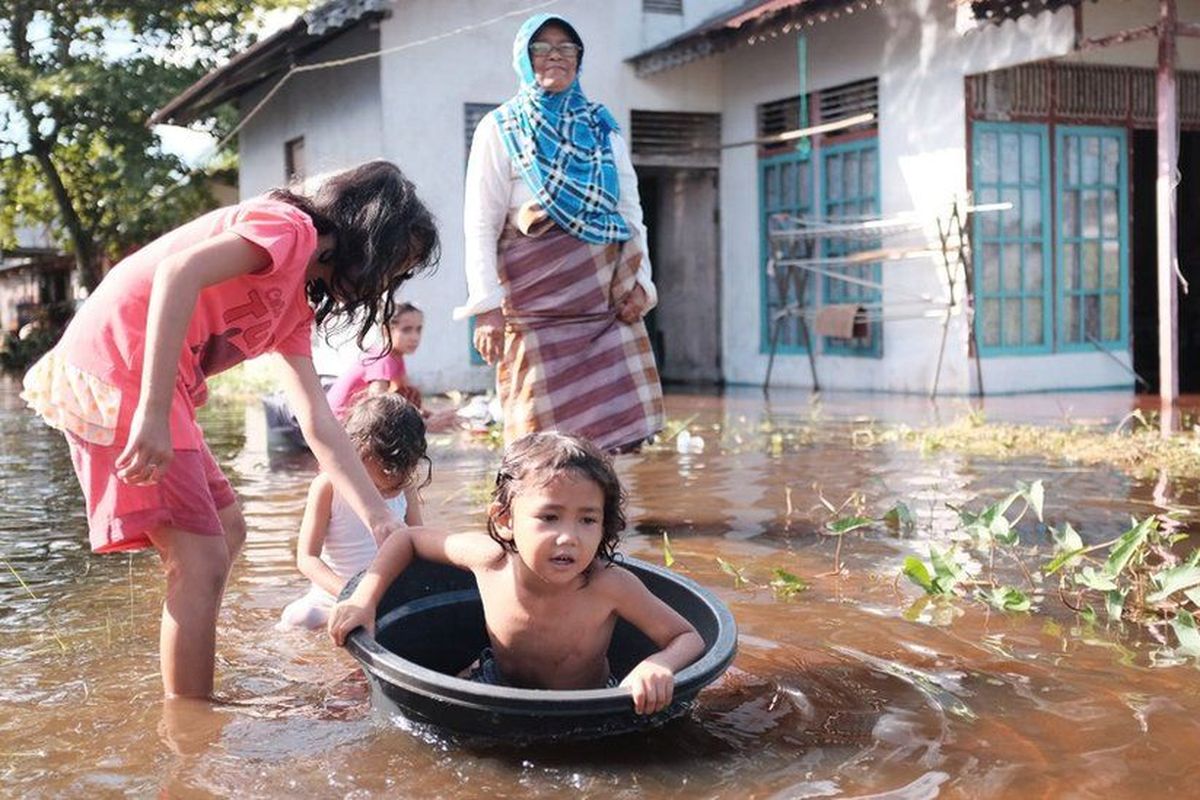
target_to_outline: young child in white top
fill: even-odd
[[[358,626],[373,631],[376,607],[386,589],[415,556],[472,570],[479,587],[490,644],[468,675],[472,680],[526,688],[561,689],[601,688],[620,677],[619,685],[630,689],[636,712],[649,715],[671,704],[675,672],[694,661],[706,647],[693,625],[656,596],[632,573],[612,561],[624,523],[621,486],[609,459],[581,437],[545,432],[522,436],[506,450],[488,512],[488,532],[450,533],[428,528],[407,528],[390,536],[350,597],[331,610],[328,631],[338,645]],[[623,676],[611,676],[607,653],[618,617],[635,626],[660,648]]]
[[[329,613],[347,580],[369,566],[380,548],[374,537],[336,490],[325,473],[319,473],[310,485],[297,548],[297,567],[313,582],[310,590],[283,610],[278,628],[319,628],[326,625]],[[372,480],[395,517],[413,527],[422,523],[418,490],[429,484],[431,468],[426,451],[425,425],[419,409],[400,395],[390,393],[362,397],[350,410],[345,422],[346,430]],[[419,483],[418,471],[423,461],[426,467],[424,480]]]

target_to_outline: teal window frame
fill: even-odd
[[[1128,129],[1121,127],[995,122],[972,123],[972,183],[976,203],[1014,202],[1014,210],[974,214],[972,224],[976,332],[981,356],[1090,352],[1097,347],[1122,351],[1130,346],[1129,247],[1129,170]],[[1005,303],[1026,301],[1033,296],[1041,301],[1041,343],[1006,344]],[[1006,248],[1017,248],[1020,253],[1019,287],[1004,287]],[[996,136],[996,180],[989,180],[983,168],[983,139]],[[1028,290],[1029,245],[1040,245],[1040,289]],[[1017,157],[1006,171],[1000,137],[1018,136]],[[987,327],[992,308],[996,308],[1000,344],[988,344]],[[1027,181],[1027,163],[1036,151],[1038,184]],[[1036,137],[1038,147],[1028,149],[1020,144],[1020,137]],[[1084,336],[1093,315],[1096,343]],[[1033,206],[1019,201],[1033,191],[1039,199]],[[1020,315],[1022,331],[1030,329],[1024,304]],[[1030,220],[1040,220],[1036,235],[1029,235]],[[1087,258],[1086,248],[1093,248],[1094,258]],[[1054,221],[1048,231],[1045,220]],[[1069,306],[1078,297],[1074,311]]]
[[[1055,133],[1056,171],[1056,214],[1055,243],[1057,346],[1061,352],[1092,351],[1098,345],[1110,349],[1127,349],[1129,345],[1129,285],[1128,132],[1124,127],[1057,126]],[[1088,298],[1095,296],[1098,315],[1096,344],[1086,338]],[[1087,278],[1085,248],[1096,247],[1095,286],[1090,288],[1080,286]],[[1114,336],[1105,336],[1106,301],[1109,297],[1113,300],[1106,311],[1118,314]],[[1080,299],[1075,331],[1069,331],[1069,305],[1074,297]],[[1089,141],[1097,142],[1096,165],[1090,167],[1085,149]],[[1089,230],[1087,199],[1089,195],[1096,198],[1094,226]],[[1111,144],[1115,160],[1112,175],[1104,164],[1106,144]],[[1115,270],[1106,269],[1106,251],[1113,252],[1116,259]],[[1115,193],[1115,207],[1103,201],[1106,193]],[[1072,139],[1079,145],[1070,148]]]
[[[976,338],[982,356],[1050,353],[1054,350],[1053,324],[1055,293],[1052,272],[1054,243],[1047,227],[1051,199],[1050,182],[1049,126],[1044,124],[976,122],[973,127],[972,150],[972,172],[975,203],[1013,202],[1012,210],[984,212],[972,215],[972,248],[973,252]],[[985,137],[996,137],[996,181],[986,180],[982,162]],[[1019,303],[1021,343],[1009,343],[1005,328],[1007,305]],[[1004,138],[1015,136],[1017,143],[1015,174],[1004,175],[1001,148]],[[1041,307],[1041,342],[1029,340],[1024,332],[1030,330],[1030,302],[1039,299]],[[1006,287],[1003,265],[1011,252],[1017,253],[1019,285]],[[1021,142],[1026,137],[1036,138],[1037,182],[1026,178],[1030,171],[1027,161],[1032,154]],[[987,330],[993,306],[997,315],[998,343],[988,344]],[[1029,258],[1030,247],[1040,246],[1040,259]],[[1037,196],[1039,209],[1021,200]],[[1040,288],[1028,286],[1036,275],[1040,280]],[[1028,231],[1035,220],[1039,224],[1034,235]]]
[[[831,221],[843,216],[871,216],[880,214],[880,177],[878,139],[873,137],[830,145],[820,149],[820,198],[823,219]],[[868,314],[875,313],[882,301],[882,291],[821,275],[822,299],[823,304],[860,303],[868,305]],[[881,358],[883,354],[882,322],[868,322],[869,337],[864,340],[823,337],[823,352],[832,355]],[[822,256],[835,257],[867,249],[879,249],[881,241],[864,239],[851,241],[824,241]],[[838,268],[848,276],[878,283],[882,282],[882,265],[877,262]],[[850,193],[846,192],[844,164],[857,163],[858,177]],[[864,182],[861,158],[868,154],[872,163],[872,180]],[[843,180],[842,192],[833,191],[830,181],[834,175]],[[835,171],[830,165],[839,160],[842,165]]]
[[[767,274],[767,264],[771,256],[768,232],[770,216],[777,213],[808,214],[813,209],[815,185],[814,164],[809,149],[792,151],[759,159],[758,165],[760,241],[760,353],[769,353],[771,344],[772,318],[774,310],[782,305],[781,301],[773,301],[772,295],[774,279]],[[768,187],[769,173],[776,169],[781,176],[785,165],[794,164],[796,177],[795,202],[790,204],[782,202],[768,203]],[[793,318],[781,333],[776,349],[776,354],[805,354],[807,350],[798,320]],[[806,281],[805,304],[811,306],[814,280]],[[775,194],[781,201],[784,196],[782,188]],[[807,172],[807,192],[804,185]]]

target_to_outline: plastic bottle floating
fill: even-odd
[[[448,566],[416,560],[391,586],[378,607],[375,638],[359,628],[347,637],[346,648],[359,662],[369,682],[373,712],[389,717],[398,713],[413,722],[431,725],[455,734],[521,743],[538,740],[594,738],[654,727],[688,711],[700,690],[718,678],[735,658],[737,631],[731,612],[714,595],[691,580],[666,569],[626,557],[620,563],[636,575],[657,596],[685,617],[703,637],[706,648],[698,660],[677,673],[672,705],[649,717],[636,715],[628,689],[539,690],[487,685],[456,677],[458,672],[473,661],[487,641],[481,601],[471,573]],[[613,674],[622,676],[657,647],[636,629],[619,620],[607,655]],[[343,599],[352,591],[357,579],[344,588]]]

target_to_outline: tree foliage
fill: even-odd
[[[145,0],[0,0],[0,211],[0,244],[11,244],[17,226],[46,224],[66,250],[74,254],[82,282],[90,288],[99,278],[99,264],[141,244],[190,217],[212,202],[205,181],[193,179],[178,183],[188,170],[178,157],[164,152],[146,122],[153,112],[253,39],[246,25],[268,8],[298,5],[284,0],[202,0],[173,3]],[[214,128],[216,118],[199,123]]]

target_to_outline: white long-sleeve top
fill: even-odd
[[[507,220],[515,218],[517,210],[534,197],[510,159],[492,114],[486,114],[476,128],[467,166],[464,208],[465,262],[468,296],[466,303],[454,309],[453,319],[464,319],[499,307],[504,294],[497,271],[497,243]],[[613,131],[610,141],[619,179],[619,199],[617,208],[645,255],[637,274],[637,281],[647,293],[648,310],[657,304],[657,292],[652,280],[645,229],[635,174],[624,138]]]

